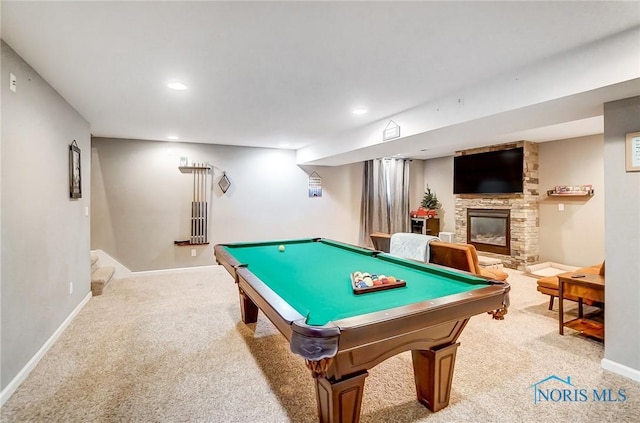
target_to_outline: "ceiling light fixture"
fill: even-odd
[[[367,109],[360,107],[353,110],[352,113],[356,115],[362,115],[366,113],[367,113]]]
[[[188,87],[184,84],[180,82],[174,81],[176,82],[171,82],[167,84],[167,87],[174,90],[186,90],[187,88]]]
[[[171,135],[167,136],[167,139],[172,140],[178,140],[179,138],[179,137],[174,135]]]

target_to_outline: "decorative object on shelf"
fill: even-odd
[[[416,210],[411,212],[411,217],[421,217],[432,218],[436,216],[437,210],[441,205],[437,198],[437,195],[427,186],[425,193],[421,202],[421,206]]]
[[[392,119],[387,125],[383,131],[383,141],[386,141],[400,137],[400,126],[396,124]]]
[[[308,197],[322,197],[322,179],[317,172],[314,171],[308,178]]]
[[[226,175],[226,172],[223,172],[223,174],[218,183],[218,185],[224,194],[225,193],[226,193],[228,189],[229,189],[231,185],[231,181],[229,179]]]
[[[547,191],[547,196],[594,196],[594,190],[592,189],[592,185],[588,185],[568,186],[564,185],[562,186],[557,186],[552,190]]]
[[[180,159],[180,165],[181,167],[188,166],[188,157],[186,156],[181,156]]]
[[[435,193],[435,192],[430,191],[432,190],[427,186],[424,196],[422,200],[421,205],[422,207],[427,209],[428,210],[434,210],[438,208],[439,208],[440,204]]]
[[[414,210],[410,212],[410,216],[413,218],[433,218],[436,216],[437,212],[436,210],[429,210],[422,207],[420,207],[416,210]]]
[[[81,178],[81,151],[75,139],[73,140],[69,147],[69,182],[70,198],[74,199],[78,199],[82,197]]]
[[[626,172],[636,172],[640,171],[640,132],[635,132],[626,134]]]

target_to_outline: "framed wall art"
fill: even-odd
[[[640,172],[640,132],[635,132],[626,134],[626,171],[629,172],[633,171],[636,172]]]
[[[77,143],[74,139],[69,148],[69,184],[70,198],[77,199],[82,197],[81,178],[81,151],[77,144]]]

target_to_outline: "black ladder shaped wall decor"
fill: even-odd
[[[193,189],[191,207],[191,233],[189,241],[175,241],[174,243],[178,245],[189,245],[208,244],[208,215],[209,213],[208,200],[209,187],[208,180],[209,171],[213,168],[207,163],[199,163],[195,162],[192,166],[180,166],[179,169],[182,173],[193,173]]]

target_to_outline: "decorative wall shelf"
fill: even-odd
[[[551,190],[547,191],[547,195],[551,197],[590,197],[594,195],[594,190],[591,189],[591,190],[583,192],[576,193],[568,192],[558,192],[554,190]]]
[[[179,170],[183,173],[192,173],[197,170],[205,170],[209,171],[212,167],[208,165],[206,166],[179,166]]]
[[[551,197],[590,197],[594,195],[594,190],[592,189],[592,185],[581,185],[579,186],[557,186],[552,190],[548,190],[547,195]]]
[[[192,242],[188,240],[183,240],[185,241],[174,241],[174,245],[179,246],[192,246],[203,245],[207,245],[210,243],[208,242]]]

